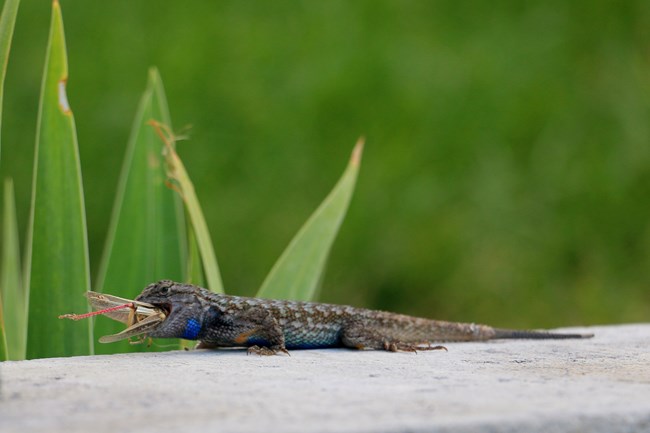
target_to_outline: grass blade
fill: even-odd
[[[163,155],[164,147],[153,129],[147,124],[152,118],[169,125],[170,118],[163,85],[157,70],[151,68],[146,90],[141,99],[135,119],[122,170],[108,236],[96,286],[97,290],[122,296],[131,299],[135,298],[146,285],[161,279],[185,280],[184,270],[187,260],[187,242],[185,237],[183,208],[179,198],[165,183],[166,176]],[[109,320],[98,319],[95,326],[95,337],[114,334],[124,329],[120,324]],[[113,353],[129,351],[142,351],[144,346],[131,345],[126,341],[117,344],[96,346],[96,353]]]
[[[18,9],[21,0],[5,0],[0,18],[0,127],[2,122],[2,115],[4,88],[4,84],[12,38]],[[3,314],[3,306],[2,297],[0,293],[0,361],[8,358],[5,324]]]
[[[267,298],[301,300],[309,301],[314,298],[325,267],[328,255],[342,221],[346,213],[355,185],[360,163],[364,140],[359,139],[354,149],[348,166],[337,184],[324,201],[301,228],[275,264],[263,283],[257,296]]]
[[[7,345],[3,314],[3,307],[2,298],[0,295],[0,362],[8,359]]]
[[[20,2],[20,0],[5,0],[0,18],[0,124],[1,126],[5,75],[6,76],[7,65],[15,23],[17,13]]]
[[[10,179],[6,179],[4,187],[3,236],[2,254],[1,281],[1,292],[4,303],[4,320],[5,324],[8,359],[15,360],[25,359],[26,353],[27,323],[27,297],[22,283],[18,231],[16,216],[13,183]]]
[[[52,17],[41,93],[35,155],[31,214],[27,246],[26,285],[29,289],[29,312],[27,350],[27,358],[86,355],[92,352],[91,323],[86,327],[68,321],[58,320],[56,315],[68,311],[88,310],[83,294],[90,288],[86,225],[82,184],[76,133],[73,115],[68,103],[65,88],[68,76],[67,58],[62,18],[59,3],[55,0],[52,6]]]
[[[173,145],[176,139],[167,125],[157,122],[151,122],[153,127],[165,144],[166,148],[165,156],[166,160],[167,174],[185,203],[186,208],[201,256],[205,278],[209,289],[217,293],[223,293],[224,291],[216,256],[209,232],[193,185],[185,168]]]
[[[187,269],[187,281],[192,284],[204,287],[205,283],[201,261],[201,256],[195,234],[191,227],[188,229],[188,245],[189,245]]]

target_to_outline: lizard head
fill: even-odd
[[[169,280],[162,280],[146,287],[136,299],[136,301],[148,303],[153,305],[164,312],[166,316],[165,320],[148,335],[152,337],[165,338],[175,338],[196,339],[196,335],[200,329],[200,324],[199,319],[192,316],[196,311],[191,308],[183,308],[189,306],[196,305],[197,292],[197,288],[193,286],[174,282]]]

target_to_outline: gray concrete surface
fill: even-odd
[[[592,340],[540,341],[505,341],[447,344],[449,351],[421,352],[417,354],[331,350],[293,351],[290,356],[259,357],[237,350],[150,353],[49,359],[0,363],[0,432],[166,432],[170,431],[267,432],[560,432],[650,432],[650,324],[581,328],[597,335]]]

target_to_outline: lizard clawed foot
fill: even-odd
[[[286,348],[283,347],[279,348],[272,348],[261,346],[254,345],[247,348],[247,355],[254,354],[261,356],[268,356],[275,355],[282,352],[290,356],[290,355]]]

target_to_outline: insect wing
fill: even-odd
[[[157,314],[153,314],[147,317],[143,320],[116,334],[104,336],[100,337],[99,342],[102,343],[110,343],[148,333],[157,328],[165,319],[165,315],[161,313]]]
[[[139,321],[141,321],[148,317],[157,313],[153,305],[106,294],[89,291],[85,294],[94,310],[101,310],[128,303],[132,303],[137,306],[137,317]],[[132,320],[132,310],[128,309],[122,309],[102,314],[114,320],[130,325],[130,320]]]

